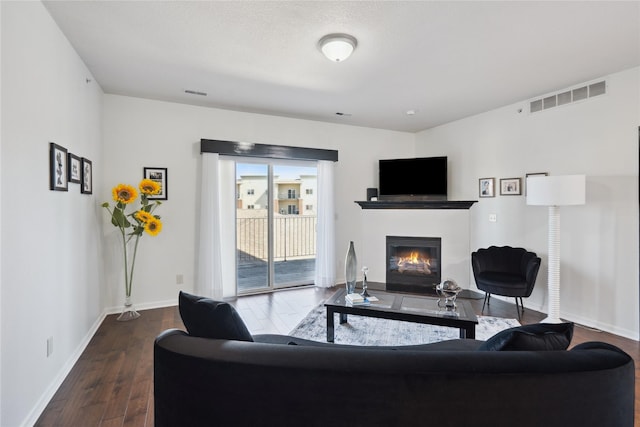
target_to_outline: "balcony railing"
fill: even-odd
[[[278,193],[278,199],[281,200],[296,200],[300,198],[300,194],[294,193],[288,193],[284,192],[282,193]]]
[[[291,215],[274,218],[274,261],[284,261],[291,259],[314,258],[316,253],[316,233],[317,215]],[[238,218],[236,231],[237,235],[237,263],[249,263],[268,260],[268,218]]]

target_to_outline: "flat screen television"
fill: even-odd
[[[394,159],[379,160],[379,194],[381,199],[393,199],[410,198],[433,199],[443,200],[447,198],[447,156],[437,157]]]

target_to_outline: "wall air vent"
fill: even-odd
[[[607,88],[605,80],[561,92],[538,99],[530,101],[530,113],[533,113],[568,104],[605,94]]]

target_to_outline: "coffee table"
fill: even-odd
[[[438,307],[438,298],[382,291],[374,291],[370,294],[380,300],[369,305],[351,305],[345,302],[346,289],[341,289],[326,301],[324,305],[327,309],[327,342],[334,342],[334,314],[339,312],[341,325],[347,322],[347,314],[426,324],[438,325],[460,329],[460,338],[475,338],[475,327],[478,323],[478,319],[468,301],[462,300],[456,300],[457,306],[454,310],[447,310],[443,307]]]

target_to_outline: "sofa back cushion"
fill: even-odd
[[[567,349],[572,339],[574,324],[572,323],[549,324],[545,323],[540,323],[511,328],[500,332],[496,334],[483,343],[478,349],[480,351],[542,351],[565,350]]]
[[[179,295],[179,309],[182,320],[190,336],[206,338],[235,340],[242,341],[254,341],[246,326],[234,307],[227,303],[189,294],[181,291]]]

